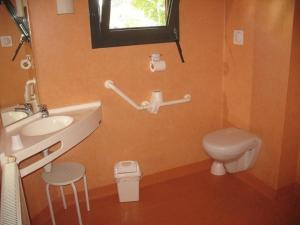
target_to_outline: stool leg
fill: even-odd
[[[90,207],[89,200],[88,192],[87,181],[86,176],[85,174],[83,178],[84,180],[84,185],[85,193],[86,203],[87,211],[90,211]]]
[[[54,225],[56,225],[55,218],[54,219],[54,214],[51,200],[49,188],[49,184],[46,184],[46,191],[48,203],[51,217],[52,223]]]
[[[63,189],[63,186],[60,186],[60,190],[63,203],[63,204],[64,209],[68,209],[67,208],[66,202]]]
[[[80,225],[82,225],[82,222],[80,210],[78,198],[77,191],[75,186],[74,183],[71,183],[71,184],[74,194],[75,201],[77,213],[79,222]]]

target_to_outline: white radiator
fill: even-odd
[[[23,190],[19,172],[18,166],[14,157],[7,157],[7,162],[2,165],[2,179],[1,198],[0,221],[0,225],[30,225],[30,222]]]

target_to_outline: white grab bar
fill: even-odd
[[[142,110],[146,108],[145,107],[141,105],[136,104],[135,102],[126,95],[118,88],[114,85],[113,81],[109,80],[108,80],[104,82],[104,86],[108,89],[112,89],[114,91],[120,96],[127,102],[131,105],[138,110]]]
[[[143,101],[141,105],[136,104],[136,103],[125,94],[117,87],[114,85],[113,81],[109,80],[104,81],[104,85],[107,89],[111,89],[115,92],[127,102],[131,105],[138,110],[142,110],[146,109],[151,113],[158,113],[159,108],[162,106],[174,105],[177,104],[186,103],[190,101],[191,101],[191,95],[187,94],[181,99],[163,102],[162,99],[162,95],[161,97],[160,95],[161,99],[156,99],[153,95],[157,95],[157,91],[153,92],[152,91],[152,97],[150,101]]]

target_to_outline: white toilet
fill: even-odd
[[[261,139],[254,134],[241,129],[233,128],[225,128],[208,134],[204,136],[203,141],[203,146],[208,155],[215,160],[211,167],[211,173],[219,176],[224,175],[226,172],[233,173],[246,170],[253,166],[258,154],[260,150],[261,143]]]

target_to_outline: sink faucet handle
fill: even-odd
[[[45,109],[47,109],[47,105],[45,104],[40,104],[39,106],[40,110]]]
[[[33,111],[33,107],[32,104],[28,103],[25,103],[24,106],[25,109],[31,111]]]
[[[43,104],[39,105],[40,112],[42,113],[42,117],[44,118],[49,116],[48,108],[47,105]]]

